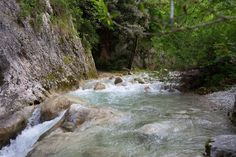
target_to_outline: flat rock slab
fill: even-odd
[[[236,157],[236,135],[221,135],[219,136],[218,136],[214,138],[212,143],[211,144],[210,153],[210,157]]]

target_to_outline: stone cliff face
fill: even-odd
[[[1,0],[0,3],[0,117],[4,117],[10,113],[14,112],[25,106],[37,104],[44,99],[48,90],[53,90],[68,88],[78,85],[80,80],[86,78],[96,76],[96,71],[93,59],[91,53],[85,51],[79,38],[74,35],[70,35],[62,32],[64,31],[55,25],[53,25],[50,19],[53,10],[50,5],[50,1],[45,0],[45,4],[47,8],[45,12],[42,13],[42,22],[37,32],[30,23],[31,17],[27,17],[24,21],[19,21],[19,16],[20,8],[16,0]]]

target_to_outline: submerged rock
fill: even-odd
[[[66,119],[66,123],[69,122],[68,124],[65,124],[65,129],[67,125],[68,126],[70,131],[70,127],[72,127],[72,122],[75,126],[79,127],[78,126],[86,128],[88,126],[82,124],[86,123],[90,125],[96,125],[106,123],[111,123],[119,121],[123,114],[115,110],[110,108],[106,108],[90,107],[85,106],[78,104],[74,104],[70,106],[69,113]]]
[[[236,157],[236,135],[220,135],[222,136],[218,136],[211,140],[209,140],[209,141],[206,145],[205,151],[205,155],[211,157]]]
[[[42,104],[41,109],[41,121],[46,121],[51,120],[56,117],[57,117],[58,113],[64,110],[69,108],[72,103],[72,102],[65,97],[61,96],[55,96],[47,100]]]
[[[116,77],[114,83],[115,85],[123,82],[122,78],[120,77]]]
[[[83,106],[79,104],[74,104],[70,107],[69,114],[67,117],[67,121],[72,122],[77,126],[78,126],[84,123],[87,119],[90,112],[90,109],[87,107]]]
[[[106,86],[102,83],[98,82],[98,84],[97,82],[94,88],[94,90],[102,90],[106,88]]]

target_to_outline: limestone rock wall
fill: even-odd
[[[20,7],[16,0],[1,0],[0,3],[0,117],[20,109],[24,106],[36,104],[45,98],[47,91],[55,89],[56,90],[67,88],[78,85],[80,80],[89,77],[96,76],[96,71],[93,59],[91,53],[85,51],[79,38],[74,35],[66,34],[58,27],[51,22],[51,18],[53,10],[49,0],[44,0],[48,11],[42,12],[42,22],[39,29],[37,31],[33,28],[31,22],[30,24],[31,16],[22,21],[19,20]]]

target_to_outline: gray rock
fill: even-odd
[[[206,155],[212,157],[236,157],[236,135],[221,135],[216,137],[212,140],[209,141],[206,145]]]
[[[31,115],[33,111],[34,107],[27,107],[17,112],[12,115],[10,115],[0,120],[0,148],[5,145],[9,143],[9,139],[13,138],[22,130],[26,127],[27,121],[27,120]]]
[[[41,120],[42,122],[45,121],[51,120],[58,116],[58,112],[59,113],[62,111],[67,109],[71,106],[72,102],[65,97],[61,96],[55,96],[53,97],[48,99],[42,104],[41,109]]]
[[[118,77],[116,77],[114,83],[115,85],[123,82],[122,78]]]

